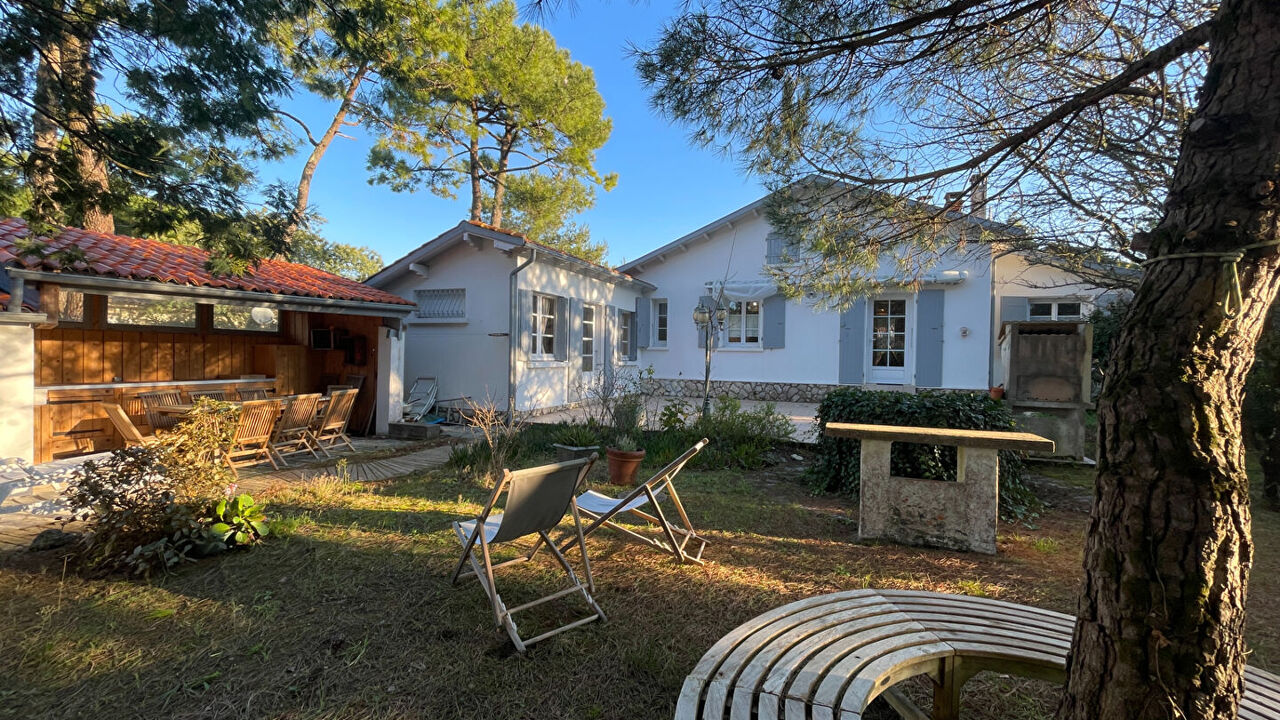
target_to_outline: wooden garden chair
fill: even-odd
[[[181,405],[183,401],[181,392],[177,390],[165,390],[138,394],[138,398],[142,401],[147,420],[153,431],[167,430],[175,427],[182,422],[182,417],[159,412],[157,408],[170,405]]]
[[[250,389],[240,389],[236,391],[239,401],[264,400],[268,399],[268,393],[266,389],[260,388],[254,388]]]
[[[245,402],[240,409],[240,413],[230,446],[223,457],[238,479],[238,467],[255,464],[265,459],[276,469],[280,469],[271,451],[270,442],[273,436],[273,431],[280,413],[280,400],[262,400]]]
[[[202,398],[207,398],[214,401],[225,402],[228,400],[226,391],[221,390],[208,390],[204,391],[200,391],[190,392],[190,398],[193,403]]]
[[[621,497],[612,497],[590,490],[578,496],[575,502],[581,513],[592,521],[583,533],[587,537],[603,526],[619,531],[629,538],[674,555],[678,561],[702,564],[701,556],[706,544],[705,539],[696,532],[674,486],[674,478],[694,455],[710,442],[705,437],[645,482]],[[617,524],[613,519],[620,513],[626,513],[660,529],[662,539],[649,537]],[[672,524],[658,502],[665,491],[679,516],[680,525]]]
[[[314,422],[311,428],[311,436],[316,446],[329,458],[328,449],[344,443],[352,452],[356,450],[346,432],[358,391],[354,389],[346,389],[333,392],[323,412]]]
[[[314,448],[310,427],[316,415],[316,410],[321,398],[319,393],[294,396],[288,399],[275,426],[270,443],[271,449],[282,464],[289,466],[284,456],[308,452],[314,457],[319,457]]]
[[[155,435],[143,435],[132,421],[123,407],[118,404],[110,403],[100,403],[113,426],[123,439],[125,447],[149,446],[158,442],[162,439]]]
[[[594,586],[579,514],[573,496],[597,458],[595,453],[588,458],[516,471],[505,470],[479,517],[474,520],[453,523],[453,528],[463,548],[462,556],[450,580],[456,585],[460,579],[474,576],[479,580],[489,599],[497,625],[505,629],[517,650],[522,653],[531,645],[565,631],[606,617],[593,598]],[[545,543],[571,581],[569,587],[511,608],[505,605],[495,585],[494,570],[531,560]],[[580,593],[593,613],[526,640],[521,638],[514,619],[516,613],[574,593]],[[572,515],[578,548],[581,553],[586,584],[581,582],[562,552],[557,548],[548,535],[563,519],[567,511]],[[491,558],[491,545],[512,542],[536,533],[537,537],[529,553],[495,565]],[[493,514],[496,502],[505,492],[506,500],[502,513]],[[469,561],[472,569],[463,572]]]

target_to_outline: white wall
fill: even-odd
[[[698,334],[691,316],[708,282],[728,279],[732,281],[763,280],[769,224],[762,215],[738,221],[733,228],[721,228],[709,237],[672,251],[664,261],[653,260],[635,275],[657,286],[651,297],[668,299],[669,306],[669,340],[667,349],[650,348],[641,352],[641,365],[652,365],[658,378],[701,380],[704,370],[704,350],[698,347]],[[785,347],[778,349],[749,349],[719,348],[713,353],[712,380],[836,384],[839,379],[839,348],[840,318],[838,312],[815,309],[813,302],[795,300],[787,304]],[[986,389],[991,337],[990,253],[971,249],[967,255],[943,258],[934,271],[966,270],[968,279],[956,285],[936,285],[945,290],[943,386],[951,388]],[[894,263],[886,261],[882,268],[887,276]],[[962,336],[961,328],[968,328],[968,336]],[[907,384],[913,383],[913,373],[909,373]]]
[[[466,288],[466,322],[430,325],[410,315],[403,343],[403,374],[405,387],[410,387],[417,376],[436,377],[439,384],[438,395],[441,400],[466,396],[478,401],[488,397],[500,407],[505,407],[507,393],[508,323],[508,273],[517,265],[512,257],[495,250],[490,241],[480,239],[479,250],[463,242],[431,260],[427,279],[409,271],[383,285],[387,291],[412,301],[415,289]]]
[[[31,326],[23,324],[0,324],[0,356],[5,359],[0,365],[0,458],[15,457],[31,462],[34,455],[34,384],[35,371],[34,331]]]

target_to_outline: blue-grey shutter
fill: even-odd
[[[784,238],[777,233],[771,232],[766,239],[766,264],[771,265],[781,263],[784,249]]]
[[[517,292],[517,325],[519,356],[527,359],[531,351],[532,335],[531,331],[533,306],[533,296],[530,290],[520,288]]]
[[[635,348],[646,348],[650,347],[651,325],[651,314],[652,302],[647,298],[638,295],[635,301],[635,312],[633,326],[634,337],[632,344],[633,355],[632,359],[635,359]]]
[[[916,339],[916,385],[922,387],[942,387],[944,341],[943,321],[944,317],[945,293],[943,289],[934,288],[921,290],[918,295],[916,321],[917,326]]]
[[[1000,320],[1002,325],[1006,322],[1018,322],[1027,321],[1029,317],[1029,298],[1025,297],[1007,296],[1001,298],[1000,305]]]
[[[706,331],[702,328],[698,328],[695,323],[695,327],[697,334],[697,338],[698,348],[702,349],[706,349]],[[715,299],[711,296],[701,296],[698,303],[705,308],[714,308]],[[711,317],[714,321],[714,310]]]
[[[786,297],[780,293],[764,298],[762,305],[762,318],[763,326],[762,346],[766,349],[777,349],[785,347],[785,329],[787,301]]]
[[[556,297],[556,324],[555,347],[555,359],[561,361],[567,360],[568,356],[569,322],[569,300],[564,297]]]
[[[572,361],[580,359],[582,343],[582,331],[583,301],[574,298],[569,300],[569,332],[567,352],[566,357]],[[574,369],[579,371],[582,362],[573,362]]]
[[[866,321],[867,307],[865,298],[859,298],[846,310],[840,314],[839,358],[839,372],[838,381],[842,384],[862,384],[864,380],[864,357],[866,353]]]

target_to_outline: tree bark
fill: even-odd
[[[483,214],[483,189],[481,180],[479,126],[479,117],[478,104],[474,99],[471,103],[472,123],[469,150],[469,172],[472,196],[470,211],[470,220],[474,222],[482,222]]]
[[[60,208],[55,196],[57,191],[57,153],[60,136],[59,118],[62,114],[58,88],[62,76],[61,61],[61,3],[53,3],[50,9],[51,18],[42,29],[39,41],[39,60],[36,71],[33,98],[34,108],[32,122],[33,142],[26,169],[27,183],[31,193],[31,220],[48,225],[61,224]]]
[[[1057,716],[1062,720],[1235,719],[1243,681],[1246,586],[1253,551],[1240,415],[1244,383],[1269,306],[1276,295],[1279,259],[1273,247],[1245,252],[1239,266],[1243,305],[1232,319],[1221,305],[1230,288],[1219,257],[1167,258],[1149,264],[1113,350],[1099,408],[1099,470],[1085,553],[1085,573],[1065,695]],[[1179,253],[1228,252],[1257,242],[1276,242],[1280,176],[1280,4],[1273,0],[1223,0],[1210,41],[1211,56],[1198,110],[1186,133],[1161,221],[1148,236],[1151,259]]]
[[[327,129],[315,143],[302,171],[297,189],[295,204],[290,213],[285,229],[285,241],[288,242],[304,220],[309,201],[310,188],[319,163],[329,147],[345,123],[356,94],[360,86],[367,75],[369,68],[367,64],[362,64],[352,76],[344,93],[343,99]]]
[[[495,228],[500,228],[503,220],[503,206],[505,198],[505,174],[509,166],[510,154],[516,141],[516,130],[508,125],[501,140],[498,162],[494,176],[494,189],[493,208],[490,222]]]
[[[96,32],[90,18],[74,25],[65,33],[61,49],[61,56],[66,122],[65,128],[70,141],[76,172],[75,188],[81,203],[81,224],[85,229],[105,233],[115,233],[114,221],[110,206],[109,176],[105,159],[91,139],[97,132],[97,118],[96,75],[92,62],[92,46]],[[92,14],[81,7],[80,12],[86,15]]]

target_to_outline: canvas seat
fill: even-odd
[[[479,517],[466,521],[457,521],[451,524],[464,550],[451,579],[454,584],[465,578],[475,577],[486,592],[497,625],[506,631],[517,651],[523,652],[531,645],[573,628],[595,621],[604,621],[606,617],[593,598],[594,586],[579,514],[573,497],[598,455],[593,454],[588,458],[516,471],[505,470]],[[545,544],[569,579],[569,586],[509,609],[502,599],[495,582],[494,571],[511,565],[530,561]],[[589,614],[528,639],[521,637],[513,616],[518,612],[570,595],[580,595],[590,609]],[[586,582],[580,580],[563,553],[550,539],[549,533],[559,525],[567,512],[571,515]],[[514,559],[494,564],[491,555],[491,545],[516,541],[535,536],[532,548]],[[502,513],[493,513],[496,503],[505,493],[506,499]],[[469,563],[472,569],[463,571]]]
[[[608,527],[622,533],[628,538],[664,552],[672,553],[678,561],[702,564],[701,555],[707,543],[695,530],[674,486],[674,478],[693,456],[697,454],[709,441],[703,438],[645,482],[621,497],[611,497],[590,489],[575,498],[581,514],[593,520],[582,534],[589,536],[601,527]],[[660,538],[645,536],[613,521],[621,512],[657,528],[662,533]],[[665,492],[679,517],[679,524],[672,523],[659,503]],[[561,549],[568,547],[566,542]]]

